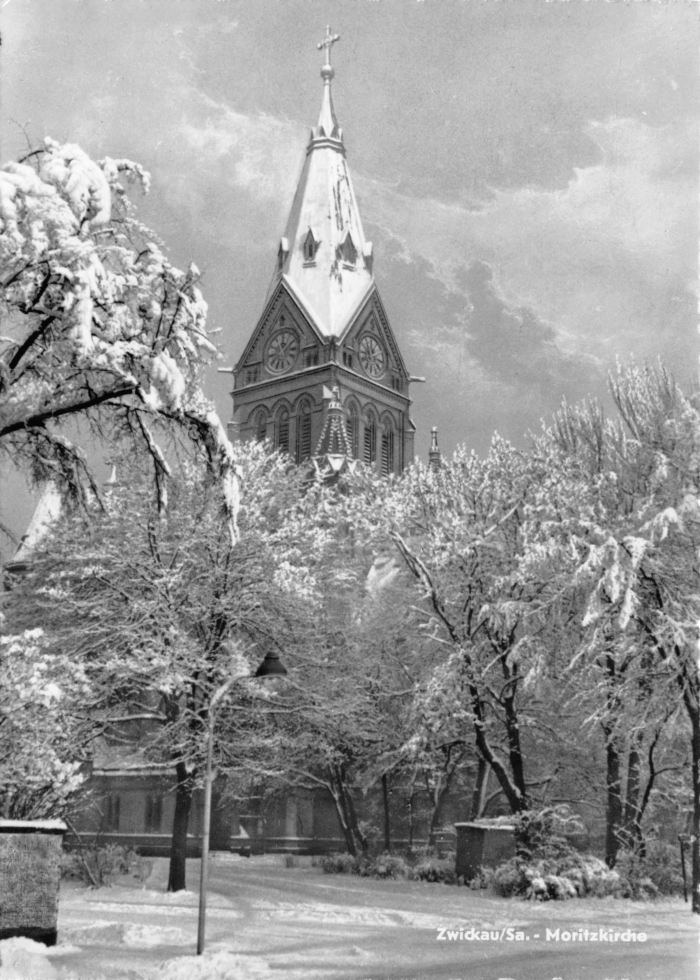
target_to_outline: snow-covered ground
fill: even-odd
[[[212,860],[205,955],[196,957],[198,861],[187,862],[189,892],[166,894],[167,861],[156,859],[146,884],[123,878],[110,889],[92,890],[65,883],[61,893],[58,946],[49,950],[28,940],[0,941],[0,980],[555,980],[696,980],[698,920],[680,900],[649,903],[591,899],[542,904],[500,899],[484,892],[419,882],[367,880],[349,876],[325,876],[303,858],[300,867],[286,868],[281,857],[242,858],[217,853]],[[613,938],[627,930],[648,935],[644,942]],[[599,933],[598,940],[565,938],[584,931]]]

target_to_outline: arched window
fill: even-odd
[[[376,418],[370,410],[365,421],[363,459],[366,464],[371,465],[376,461],[376,435],[377,431]]]
[[[346,421],[346,431],[351,450],[352,456],[355,460],[358,458],[359,417],[356,406],[351,402],[347,408]]]
[[[289,452],[289,411],[285,408],[279,412],[277,423],[277,448],[285,452]]]
[[[390,420],[385,420],[384,429],[382,436],[382,442],[381,463],[382,473],[386,475],[390,473],[394,472],[395,440],[394,428]]]
[[[297,416],[296,441],[296,461],[299,463],[311,457],[311,408],[308,401],[303,401],[299,408]]]
[[[265,440],[267,436],[267,412],[263,409],[259,409],[254,418],[253,427],[254,438],[261,442]]]

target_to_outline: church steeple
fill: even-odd
[[[317,47],[325,52],[321,73],[323,88],[318,124],[311,129],[305,162],[277,254],[277,262],[264,310],[234,370],[234,416],[230,426],[231,437],[266,439],[301,463],[310,460],[325,477],[342,471],[353,460],[360,460],[388,474],[400,472],[412,458],[414,426],[410,419],[409,375],[373,278],[372,245],[366,241],[346,159],[346,150],[332,98],[331,48],[340,39],[327,28],[325,38]]]
[[[323,337],[339,337],[372,288],[372,246],[365,239],[356,199],[345,157],[346,152],[332,99],[332,82],[334,70],[330,62],[331,46],[340,39],[327,28],[326,39],[317,46],[326,51],[325,62],[321,69],[323,92],[318,124],[311,130],[306,159],[281,243],[276,269],[268,296],[272,294],[280,281],[285,283]]]

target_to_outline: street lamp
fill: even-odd
[[[209,704],[207,726],[207,748],[204,789],[204,804],[201,857],[199,908],[197,945],[197,955],[201,955],[204,948],[205,936],[206,898],[208,883],[208,864],[211,814],[213,741],[215,717],[215,708],[221,701],[235,682],[251,675],[248,674],[236,674],[227,679],[214,693]],[[253,676],[258,679],[279,680],[288,674],[276,651],[269,651]]]

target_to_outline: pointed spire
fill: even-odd
[[[438,431],[437,427],[432,427],[431,432],[431,446],[429,452],[429,468],[434,471],[439,471],[442,465],[442,455],[438,443]]]
[[[345,158],[345,148],[333,105],[331,86],[334,70],[331,64],[331,48],[340,39],[327,27],[325,38],[317,47],[325,53],[321,72],[324,88],[318,124],[312,129],[306,158],[277,255],[276,267],[268,294],[268,300],[280,284],[284,285],[322,337],[339,337],[353,317],[367,300],[374,287],[372,246],[365,238],[350,175]]]

